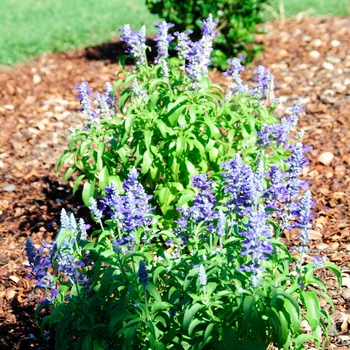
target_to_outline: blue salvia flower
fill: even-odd
[[[242,80],[240,75],[243,70],[244,70],[244,66],[240,63],[244,58],[244,56],[242,56],[238,58],[233,58],[227,61],[228,66],[229,64],[229,69],[224,73],[229,76],[233,79],[233,84],[232,82],[229,86],[230,92],[225,98],[229,98],[231,94],[235,94],[244,93],[248,91],[249,90],[247,86],[243,84],[243,80]]]
[[[200,41],[203,48],[205,60],[205,66],[204,64],[205,74],[209,73],[207,68],[211,63],[210,57],[213,47],[213,39],[217,36],[217,32],[216,27],[218,20],[213,20],[212,14],[210,14],[208,18],[204,20],[200,21],[203,25],[201,29],[203,34],[203,36],[201,40]]]
[[[72,284],[80,284],[85,287],[90,283],[90,279],[85,275],[79,271],[79,266],[85,266],[84,261],[77,262],[75,258],[72,253],[73,249],[69,241],[70,240],[64,240],[61,245],[60,249],[55,249],[53,256],[53,258],[58,267],[58,271],[66,275]]]
[[[144,188],[138,181],[139,172],[134,168],[132,168],[123,184],[123,188],[126,192],[123,196],[119,194],[118,186],[112,182],[105,190],[107,194],[101,202],[103,211],[111,215],[112,218],[117,220],[118,228],[122,231],[129,233],[129,235],[124,237],[124,241],[131,245],[135,240],[134,236],[130,234],[131,232],[142,226],[148,227],[152,222],[152,217],[145,217],[152,213],[153,208],[149,204],[149,200],[153,197],[146,194]]]
[[[224,212],[220,209],[218,212],[218,219],[217,228],[217,232],[216,232],[219,237],[223,237],[225,234],[225,230],[226,218]]]
[[[239,208],[244,205],[247,210],[250,206],[255,204],[258,198],[260,184],[250,166],[243,163],[239,154],[237,153],[232,160],[220,165],[225,170],[221,175],[223,179],[224,189],[224,193],[228,195],[228,199],[225,203],[230,210],[230,211],[242,214],[244,212]]]
[[[314,203],[311,198],[311,193],[308,189],[301,198],[299,208],[292,213],[298,216],[297,220],[291,228],[300,228],[300,238],[301,246],[299,250],[304,252],[308,251],[308,245],[310,241],[310,230],[312,226],[311,219],[312,221],[313,215],[311,209]]]
[[[216,204],[216,199],[212,192],[212,180],[207,181],[207,176],[204,174],[202,174],[192,177],[192,186],[199,189],[199,193],[195,195],[193,202],[193,206],[189,208],[178,208],[178,211],[182,213],[182,217],[175,221],[178,226],[175,232],[178,235],[187,231],[190,225],[197,222],[204,221],[209,223],[208,228],[208,232],[213,230],[212,222],[216,219],[217,215],[215,208]]]
[[[193,210],[196,221],[212,221],[212,219],[216,217],[216,212],[214,208],[217,204],[216,199],[212,191],[211,184],[212,186],[212,181],[207,179],[207,177],[204,173],[199,175],[195,175],[192,179],[192,186],[199,189],[200,191],[195,197],[193,201]]]
[[[121,246],[124,244],[123,239],[119,238],[117,239],[113,239],[112,242],[112,248],[115,253],[119,254],[123,251]]]
[[[105,188],[105,191],[107,195],[101,200],[101,210],[106,211],[107,214],[110,214],[113,219],[117,220],[118,226],[120,228],[121,223],[124,217],[123,210],[124,205],[124,201],[119,192],[119,188],[115,182],[111,181],[109,186]]]
[[[266,203],[266,207],[272,208],[276,210],[280,210],[280,203],[285,202],[288,198],[288,192],[285,180],[286,176],[285,172],[280,170],[277,165],[272,165],[270,169],[268,174],[270,179],[270,183],[268,188],[264,192],[262,197],[267,199]]]
[[[109,104],[108,104],[107,100],[110,97],[106,98],[106,95],[102,94],[101,94],[97,92],[95,96],[95,101],[97,102],[100,115],[103,119],[110,120],[112,117],[112,111]]]
[[[161,67],[162,71],[162,75],[165,77],[169,77],[169,69],[167,61],[165,59],[161,59],[160,62]]]
[[[201,264],[200,264],[198,272],[198,283],[202,286],[206,286],[207,282],[207,278],[205,269],[203,265]]]
[[[316,268],[318,268],[322,267],[324,263],[324,259],[318,256],[314,256],[312,260]]]
[[[188,63],[187,62],[186,70],[191,81],[191,89],[195,89],[200,88],[200,82],[203,77],[207,75],[208,69],[207,70],[208,60],[201,42],[202,41],[191,43],[190,50],[188,50],[186,59]]]
[[[160,29],[157,31],[157,35],[155,39],[154,39],[157,43],[158,54],[155,60],[156,63],[160,63],[162,60],[168,58],[169,55],[168,51],[170,42],[175,38],[173,36],[168,34],[168,30],[173,27],[174,27],[174,24],[166,23],[168,22],[162,21],[164,22],[158,22],[154,24]]]
[[[148,282],[148,273],[145,262],[142,260],[140,260],[139,264],[139,268],[138,272],[139,282],[143,285],[145,286]]]
[[[265,94],[268,88],[269,82],[268,73],[269,75],[267,68],[264,66],[258,66],[260,67],[256,68],[254,72],[257,74],[257,78],[254,80],[258,82],[258,86],[253,90],[253,95],[259,97],[257,98],[262,98]]]
[[[277,145],[286,145],[290,136],[289,134],[290,130],[290,124],[288,120],[284,117],[279,124],[268,125],[264,124],[259,131],[255,131],[258,136],[258,144],[263,147],[267,147],[271,144],[274,139]]]
[[[102,216],[103,216],[103,212],[98,208],[97,202],[92,196],[89,200],[89,208],[92,213],[97,221],[101,220]]]
[[[301,107],[302,102],[303,101],[299,100],[293,104],[292,113],[288,120],[290,126],[290,130],[294,130],[297,125],[300,114],[305,110]]]
[[[135,203],[140,213],[143,218],[142,221],[142,225],[147,226],[152,222],[152,218],[145,218],[145,216],[151,214],[154,208],[149,205],[149,201],[152,197],[151,195],[147,195],[142,185],[139,183],[138,178],[139,174],[136,168],[132,168],[128,174],[128,178],[124,181],[123,186],[124,190],[132,193],[135,199]]]
[[[271,133],[271,126],[267,125],[268,124],[263,124],[261,128],[261,130],[256,130],[256,133],[258,137],[258,142],[257,140],[258,145],[262,147],[266,147],[270,145],[272,141],[271,141],[270,137]]]
[[[249,217],[249,222],[245,226],[245,230],[239,233],[246,239],[242,243],[243,249],[240,254],[243,256],[250,256],[251,262],[247,264],[243,264],[239,269],[241,271],[247,271],[252,273],[252,283],[254,287],[260,284],[260,279],[263,269],[259,261],[268,259],[268,255],[274,251],[270,239],[273,234],[271,228],[266,223],[267,216],[262,205],[259,205],[257,210],[250,210]]]
[[[135,78],[132,84],[132,93],[135,95],[136,99],[144,103],[145,103],[145,99],[147,95],[145,90],[141,90],[138,82]]]
[[[184,32],[175,32],[174,34],[177,38],[177,45],[174,49],[178,51],[178,57],[181,61],[186,59],[191,46],[191,42],[189,36],[194,31],[188,30]]]
[[[293,200],[297,197],[301,187],[303,186],[305,182],[300,180],[299,177],[301,173],[303,166],[307,164],[308,160],[303,153],[309,149],[305,148],[301,142],[297,142],[292,148],[292,153],[291,157],[286,160],[286,162],[289,166],[289,168],[286,172],[288,176],[287,181],[287,187],[290,199]]]
[[[92,94],[92,90],[88,83],[89,82],[83,82],[80,84],[76,84],[74,89],[79,91],[79,93],[75,96],[80,99],[80,103],[82,107],[81,111],[84,117],[84,119],[90,123],[94,121],[97,117],[96,111],[93,110],[91,106],[90,95]]]
[[[119,39],[127,44],[127,53],[133,57],[135,61],[135,65],[138,67],[142,65],[146,65],[146,61],[145,54],[146,47],[145,26],[142,27],[139,33],[131,29],[129,24],[125,24],[122,30],[120,30],[122,34]]]
[[[25,249],[27,254],[28,260],[31,265],[34,264],[35,264],[35,258],[37,253],[35,248],[33,244],[31,239],[28,236],[26,240]]]
[[[46,292],[48,297],[47,299],[52,298],[48,301],[52,301],[57,294],[56,285],[54,282],[52,275],[47,270],[52,267],[50,254],[44,254],[44,249],[40,248],[36,250],[30,238],[27,236],[25,247],[26,252],[28,257],[29,265],[24,267],[31,268],[31,272],[27,276],[27,277],[36,279],[36,286],[39,287],[44,288]],[[51,298],[48,293],[48,289],[53,289],[52,294]],[[52,246],[48,244],[45,244],[46,249]]]
[[[88,239],[87,235],[86,226],[84,220],[81,218],[80,217],[78,224],[78,226],[80,233],[79,239],[82,240],[86,240]]]

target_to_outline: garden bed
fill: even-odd
[[[33,324],[33,311],[41,297],[32,292],[31,280],[25,279],[25,255],[23,249],[26,237],[30,236],[37,245],[44,240],[51,241],[57,231],[61,209],[65,208],[84,216],[87,212],[81,202],[79,194],[73,198],[70,186],[58,180],[53,169],[58,158],[67,146],[67,135],[69,126],[79,125],[81,121],[79,101],[75,97],[74,84],[87,80],[93,88],[99,89],[108,81],[113,82],[118,71],[118,55],[122,54],[123,48],[119,41],[107,45],[59,54],[44,54],[40,58],[16,67],[0,69],[0,112],[2,124],[0,138],[0,349],[14,349],[43,348],[38,339],[39,333]],[[327,258],[342,268],[344,280],[340,291],[334,290],[334,280],[323,275],[329,289],[329,294],[336,304],[335,325],[331,339],[333,347],[349,348],[350,344],[350,314],[348,310],[350,301],[350,233],[349,229],[350,177],[350,91],[350,44],[348,37],[350,18],[330,17],[280,21],[267,24],[270,33],[259,38],[266,46],[264,54],[256,58],[251,66],[244,71],[245,77],[251,77],[254,69],[260,64],[269,67],[275,78],[275,95],[283,100],[283,108],[291,107],[298,98],[302,98],[305,112],[298,125],[305,130],[304,143],[314,147],[308,155],[312,165],[304,170],[303,176],[309,184],[314,198],[317,202],[314,208],[317,214],[312,236],[312,250]],[[214,81],[223,85],[229,84],[227,78],[219,72],[213,72],[211,76]],[[293,237],[285,237],[289,245],[293,246]]]

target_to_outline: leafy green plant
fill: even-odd
[[[123,29],[122,40],[127,42],[131,56],[135,59],[136,68],[132,71],[123,71],[114,86],[107,86],[105,96],[97,93],[95,97],[97,108],[93,108],[88,83],[83,83],[77,87],[83,108],[83,114],[86,121],[84,127],[71,130],[71,140],[68,150],[61,157],[57,165],[57,170],[66,163],[70,165],[65,175],[65,181],[76,170],[78,175],[74,188],[74,193],[83,179],[87,180],[84,186],[83,195],[84,202],[88,205],[89,198],[104,190],[111,180],[121,184],[132,167],[138,167],[142,181],[147,192],[154,194],[155,200],[165,219],[171,222],[176,214],[175,204],[180,198],[184,201],[194,195],[189,186],[191,177],[199,173],[208,173],[213,175],[219,171],[221,163],[233,157],[237,152],[241,152],[243,159],[254,161],[258,155],[266,163],[282,161],[285,156],[285,151],[281,142],[270,143],[269,150],[262,152],[257,132],[267,125],[272,125],[278,122],[274,115],[275,101],[267,105],[273,84],[272,77],[265,68],[259,67],[256,87],[249,89],[242,81],[239,74],[243,68],[238,58],[229,61],[230,68],[226,73],[234,79],[228,91],[210,82],[208,75],[212,39],[215,35],[215,23],[210,16],[204,23],[203,37],[199,42],[191,43],[185,33],[178,34],[178,58],[168,58],[169,35],[167,31],[172,26],[165,23],[159,24],[157,64],[148,65],[145,55],[146,46],[144,32],[136,33],[127,26]],[[114,103],[116,90],[118,93],[118,113]],[[274,157],[267,156],[268,152],[274,152]],[[285,125],[287,132],[293,125]]]
[[[262,51],[263,46],[255,44],[255,35],[257,31],[257,24],[263,23],[264,5],[269,2],[266,0],[211,0],[207,1],[203,0],[191,0],[185,1],[167,0],[163,1],[159,0],[146,0],[147,7],[153,14],[157,14],[166,21],[175,24],[176,30],[180,31],[191,30],[194,39],[199,39],[201,34],[201,19],[207,18],[211,14],[218,19],[219,34],[214,40],[214,50],[212,54],[212,59],[213,65],[225,70],[227,67],[227,62],[228,58],[242,54],[246,56],[246,62],[251,61],[254,56]]]
[[[37,316],[43,308],[50,307],[52,311],[40,325],[43,332],[49,328],[55,329],[55,349],[241,349],[265,349],[272,344],[284,349],[304,349],[304,343],[313,341],[318,348],[327,343],[331,322],[329,314],[320,308],[320,297],[333,306],[333,302],[327,294],[326,286],[319,277],[319,271],[331,270],[341,284],[341,273],[335,264],[308,255],[308,244],[311,225],[311,194],[309,190],[299,198],[300,181],[292,174],[303,161],[299,145],[295,144],[287,161],[288,170],[284,171],[274,167],[267,171],[258,164],[251,166],[244,164],[238,155],[223,165],[220,175],[215,181],[208,180],[206,175],[197,175],[192,178],[192,186],[197,193],[193,201],[178,208],[182,214],[174,231],[159,231],[157,222],[160,218],[152,214],[149,198],[139,183],[136,168],[132,169],[123,184],[123,192],[112,182],[106,189],[106,195],[99,201],[90,198],[90,210],[100,228],[93,231],[88,239],[84,220],[76,221],[73,214],[68,215],[63,209],[61,216],[61,230],[54,244],[36,251],[29,238],[26,245],[31,274],[37,281],[37,287],[46,291],[47,297],[37,309]],[[284,227],[300,229],[300,243],[291,254],[280,238],[280,230]],[[301,328],[302,320],[310,326],[310,331]]]

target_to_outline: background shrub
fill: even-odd
[[[214,49],[212,55],[212,64],[223,69],[227,68],[226,62],[228,58],[236,56],[240,54],[244,55],[246,62],[251,61],[253,57],[263,49],[263,45],[255,45],[255,34],[257,31],[257,24],[263,23],[263,4],[267,3],[267,0],[187,0],[183,1],[171,0],[146,0],[147,7],[153,14],[157,14],[168,22],[175,24],[175,30],[179,31],[192,30],[192,35],[195,40],[201,37],[201,25],[200,20],[207,18],[211,13],[215,19],[219,20],[218,26],[219,34],[214,41]]]

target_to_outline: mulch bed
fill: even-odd
[[[118,41],[97,47],[56,54],[46,54],[27,63],[13,67],[0,69],[0,115],[1,119],[0,144],[0,349],[40,349],[49,348],[40,339],[40,333],[33,322],[33,313],[41,297],[32,291],[33,283],[25,278],[26,257],[23,250],[26,237],[30,236],[36,245],[45,240],[51,242],[57,232],[60,210],[64,208],[83,216],[87,214],[79,195],[72,197],[70,185],[58,179],[54,171],[54,165],[67,146],[68,127],[81,124],[78,101],[75,97],[74,84],[86,81],[101,92],[106,81],[113,82],[119,69],[117,61],[124,48]],[[257,39],[267,47],[263,55],[255,58],[253,65],[244,71],[246,77],[251,79],[253,70],[259,65],[266,65],[275,76],[275,95],[283,100],[283,108],[277,110],[280,117],[297,99],[302,98],[305,112],[298,125],[306,131],[303,142],[314,147],[309,155],[311,166],[304,169],[303,176],[309,184],[316,203],[315,208],[316,216],[312,234],[312,253],[324,256],[342,268],[344,282],[340,290],[335,290],[335,280],[330,276],[324,276],[331,297],[336,305],[330,348],[347,349],[350,345],[350,241],[349,218],[350,190],[350,43],[349,36],[350,27],[350,17],[338,18],[328,16],[321,18],[303,18],[267,23],[269,33]],[[227,85],[228,79],[219,72],[213,72],[211,77],[216,83]],[[293,237],[285,237],[291,242]]]

